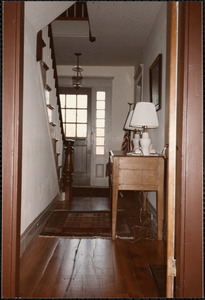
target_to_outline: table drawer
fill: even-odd
[[[142,185],[141,184],[142,171],[140,170],[133,170],[123,169],[125,170],[121,170],[119,174],[119,184],[128,185],[134,185],[138,184]]]
[[[153,170],[158,169],[158,158],[142,157],[120,157],[119,160],[119,169],[126,169],[130,170],[134,169],[141,170],[145,169],[148,170]]]
[[[129,170],[125,169],[127,170],[121,170],[119,174],[119,185],[123,185],[123,186],[128,185],[149,186],[147,185],[157,186],[158,184],[158,169],[152,170],[151,171],[147,170]]]
[[[157,187],[158,183],[158,167],[157,169],[151,170],[143,170],[142,173],[141,179],[141,183],[143,186],[150,185],[156,185]]]
[[[143,160],[139,159],[139,156],[137,160],[136,161],[134,157],[120,157],[119,160],[119,169],[126,169],[130,170],[134,169],[135,171],[135,169],[142,170],[143,168],[144,163]]]

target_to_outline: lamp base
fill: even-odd
[[[150,155],[150,151],[151,139],[150,140],[148,132],[143,132],[142,134],[142,138],[140,139],[140,143],[143,154],[144,155],[148,156]]]
[[[137,150],[135,149],[139,149],[139,147],[140,135],[139,134],[135,134],[135,136],[132,140],[133,146],[133,151]]]

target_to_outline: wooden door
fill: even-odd
[[[82,88],[78,89],[70,88],[60,88],[60,95],[61,107],[65,137],[74,140],[73,165],[73,186],[90,186],[90,175],[91,153],[91,88]]]

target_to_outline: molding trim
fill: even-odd
[[[58,193],[56,196],[46,209],[41,212],[38,217],[34,219],[34,220],[28,227],[21,236],[20,239],[20,258],[22,255],[27,247],[33,239],[34,237],[38,235],[47,221],[51,215],[52,212],[55,208],[58,200],[60,200],[60,197]]]

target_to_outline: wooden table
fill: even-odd
[[[158,235],[158,240],[162,240],[163,222],[164,200],[164,156],[130,156],[125,153],[121,151],[110,151],[110,155],[109,159],[110,165],[110,179],[112,199],[112,239],[115,240],[116,234],[117,207],[118,199],[118,190],[137,190],[146,192],[147,191],[156,191],[157,195],[157,213]]]

